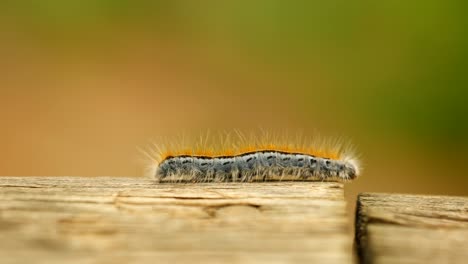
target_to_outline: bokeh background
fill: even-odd
[[[161,1],[97,0],[63,1],[57,0],[0,1],[0,175],[17,176],[142,176],[143,169],[137,147],[143,147],[156,137],[213,130],[252,129],[300,131],[350,139],[359,151],[365,169],[362,177],[346,186],[347,201],[352,205],[358,192],[391,192],[460,195],[468,195],[468,85],[468,26],[467,5],[464,1],[446,0],[402,1]]]

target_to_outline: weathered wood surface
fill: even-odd
[[[352,241],[348,229],[342,183],[328,182],[224,183],[208,184],[156,184],[152,180],[139,178],[17,177],[0,177],[0,263],[347,263],[351,263]]]
[[[456,197],[386,194],[361,194],[358,198],[356,220],[356,240],[362,263],[374,263],[378,264],[389,263],[468,263],[468,198]]]

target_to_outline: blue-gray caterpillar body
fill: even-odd
[[[187,155],[169,156],[160,162],[154,173],[155,178],[160,182],[241,182],[264,181],[297,180],[344,181],[355,179],[359,173],[359,167],[357,161],[352,158],[331,159],[302,153],[292,153],[273,150],[264,150],[244,153],[232,156],[197,156]]]

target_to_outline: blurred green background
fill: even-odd
[[[145,146],[152,138],[184,132],[199,133],[208,130],[254,129],[300,131],[350,139],[359,151],[365,169],[362,177],[346,186],[350,204],[357,193],[367,191],[468,195],[468,106],[468,29],[467,3],[454,0],[398,1],[171,1],[77,0],[0,1],[0,147],[0,175],[141,176],[143,171],[137,146]]]

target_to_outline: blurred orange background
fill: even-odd
[[[468,45],[466,6],[459,1],[351,1],[310,1],[302,4],[283,1],[129,1],[118,0],[50,1],[5,1],[0,4],[0,144],[0,176],[142,176],[143,168],[137,147],[144,147],[155,137],[212,130],[254,129],[300,131],[306,134],[317,131],[323,135],[349,138],[359,151],[364,167],[363,176],[345,187],[350,204],[358,192],[392,192],[461,195],[468,195],[468,139],[467,75]]]

